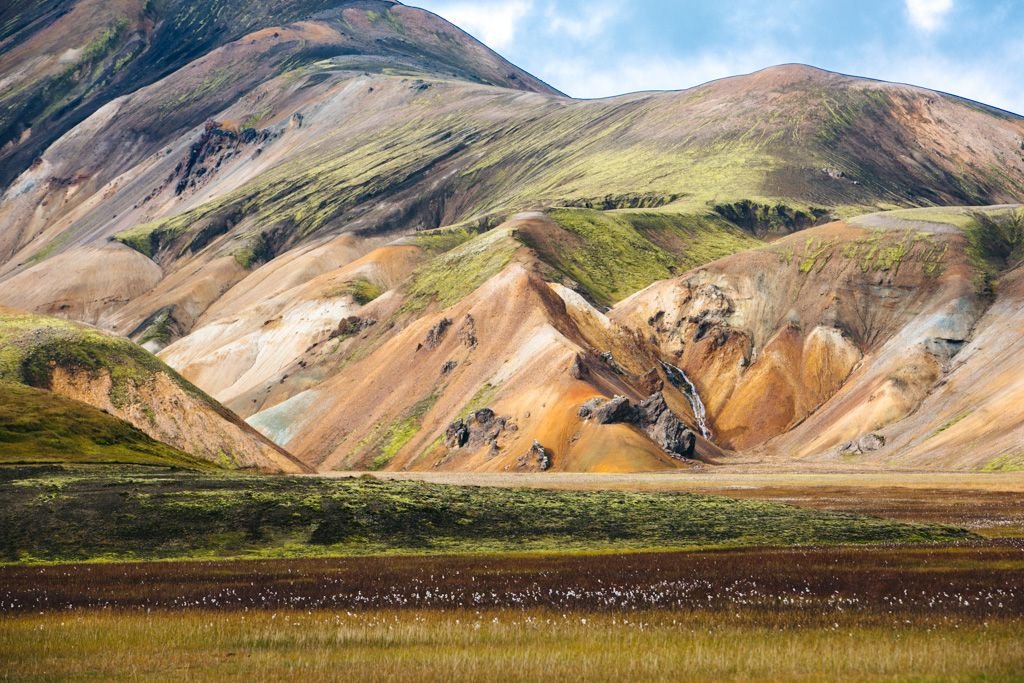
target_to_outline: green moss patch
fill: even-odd
[[[549,212],[549,216],[573,237],[562,241],[556,236],[531,232],[520,237],[548,264],[582,290],[596,303],[609,306],[654,282],[733,253],[760,245],[759,241],[718,217],[650,212],[605,212],[583,209],[557,209]]]
[[[110,399],[115,406],[122,407],[128,404],[133,389],[152,379],[158,373],[164,373],[187,392],[216,407],[216,402],[148,352],[126,339],[120,338],[83,325],[39,315],[18,313],[0,314],[0,380],[25,384],[35,388],[49,389],[56,369],[60,368],[70,372],[84,372],[94,377],[109,373],[111,380]]]
[[[767,502],[697,495],[597,491],[587,492],[436,485],[424,483],[379,481],[372,478],[263,477],[237,474],[148,473],[134,468],[54,468],[0,467],[1,545],[9,560],[34,561],[358,555],[381,553],[436,553],[498,551],[581,550],[947,542],[973,538],[966,530],[941,525],[905,523],[847,513],[820,511]]]
[[[402,309],[407,312],[422,310],[433,302],[444,308],[457,303],[507,266],[521,245],[505,230],[495,230],[476,237],[453,249],[438,256],[415,271],[407,289],[407,299]]]
[[[210,465],[154,440],[128,423],[83,403],[65,398],[46,391],[0,380],[0,464],[21,463],[77,463],[130,464],[177,467],[193,469],[211,469]]]

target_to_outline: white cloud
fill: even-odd
[[[548,32],[557,35],[565,35],[577,41],[594,39],[604,33],[610,23],[619,13],[619,8],[610,4],[588,4],[585,11],[575,11],[568,13],[561,13],[557,11],[554,4],[549,4],[545,11]]]
[[[620,55],[613,64],[601,65],[585,60],[560,59],[547,65],[542,74],[546,80],[572,96],[583,98],[607,97],[631,92],[651,90],[677,90],[692,87],[716,79],[748,73],[767,67],[794,60],[792,55],[778,52],[772,46],[731,52],[711,51],[689,58],[658,58],[641,55]]]
[[[907,12],[911,22],[918,29],[928,32],[934,31],[941,27],[946,17],[953,8],[953,0],[905,0]]]
[[[496,3],[460,2],[415,1],[413,4],[435,13],[474,36],[494,50],[503,50],[513,46],[521,24],[533,11],[533,0],[506,0]]]

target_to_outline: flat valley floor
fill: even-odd
[[[11,564],[0,567],[0,669],[9,680],[265,680],[299,676],[306,680],[785,680],[1015,681],[1024,679],[1024,483],[1023,474],[794,474],[720,470],[686,475],[373,475],[484,487],[480,495],[510,487],[701,493],[962,527],[974,533],[970,539],[923,544],[819,545],[645,551],[413,554],[334,558]]]

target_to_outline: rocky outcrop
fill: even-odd
[[[574,379],[581,380],[586,379],[590,373],[584,358],[581,354],[576,354],[569,370],[570,374]]]
[[[695,454],[696,436],[669,408],[661,392],[656,392],[639,404],[638,410],[641,426],[647,435],[673,457],[686,458],[692,458]]]
[[[430,350],[437,348],[445,336],[453,321],[448,318],[442,318],[439,322],[434,325],[428,332],[426,337],[422,343],[418,345],[417,350],[424,347]]]
[[[663,394],[659,391],[650,395],[635,407],[626,397],[616,396],[608,400],[598,397],[589,400],[579,407],[578,414],[582,419],[592,419],[599,424],[613,424],[618,423],[633,424],[639,428],[668,454],[678,458],[692,458],[695,454],[696,436],[668,407]]]
[[[476,330],[475,321],[472,315],[467,313],[458,331],[458,339],[468,348],[472,349],[476,347],[478,343],[478,339],[476,335]]]
[[[600,424],[627,423],[636,423],[638,419],[638,413],[635,407],[631,405],[630,401],[625,397],[616,395],[611,399],[603,403],[594,410],[593,414],[594,420]]]
[[[374,319],[370,318],[363,318],[353,315],[345,318],[340,321],[336,329],[332,331],[328,338],[332,340],[338,338],[343,339],[357,335],[378,322]]]
[[[541,471],[547,471],[552,465],[552,456],[550,452],[535,439],[530,449],[522,456],[518,459],[517,464],[519,469],[531,469],[535,468]]]
[[[493,455],[500,451],[499,438],[507,431],[512,432],[516,431],[516,426],[506,417],[497,415],[490,408],[483,408],[472,413],[465,418],[458,419],[450,423],[446,429],[444,437],[444,445],[450,450],[465,448],[474,451],[485,445],[489,445]]]
[[[868,433],[853,441],[848,442],[840,448],[840,453],[844,455],[860,455],[865,453],[877,451],[885,446],[886,440],[884,436],[876,433]]]

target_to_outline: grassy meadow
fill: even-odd
[[[809,509],[772,502],[683,493],[649,493],[618,491],[580,491],[457,486],[408,481],[384,481],[370,476],[347,478],[279,477],[138,467],[28,465],[0,468],[0,558],[9,562],[337,556],[389,553],[446,553],[607,550],[891,543],[948,543],[973,539],[967,530],[944,524],[900,522],[860,514]]]
[[[472,486],[359,477],[274,477],[159,467],[52,463],[0,465],[0,651],[3,680],[340,680],[818,680],[1013,681],[1024,677],[1024,547],[1018,537],[983,537],[946,522],[962,519],[909,500],[901,522],[874,515],[882,507],[824,509],[679,491],[585,490]],[[985,503],[985,518],[1004,510],[1002,497]],[[976,494],[964,490],[961,508]]]
[[[0,657],[9,678],[16,680],[181,680],[269,680],[302,675],[304,680],[753,680],[1018,680],[1024,668],[1021,634],[1024,623],[1024,558],[1013,544],[990,544],[984,547],[830,548],[579,555],[427,556],[388,558],[23,566],[1,568]]]

